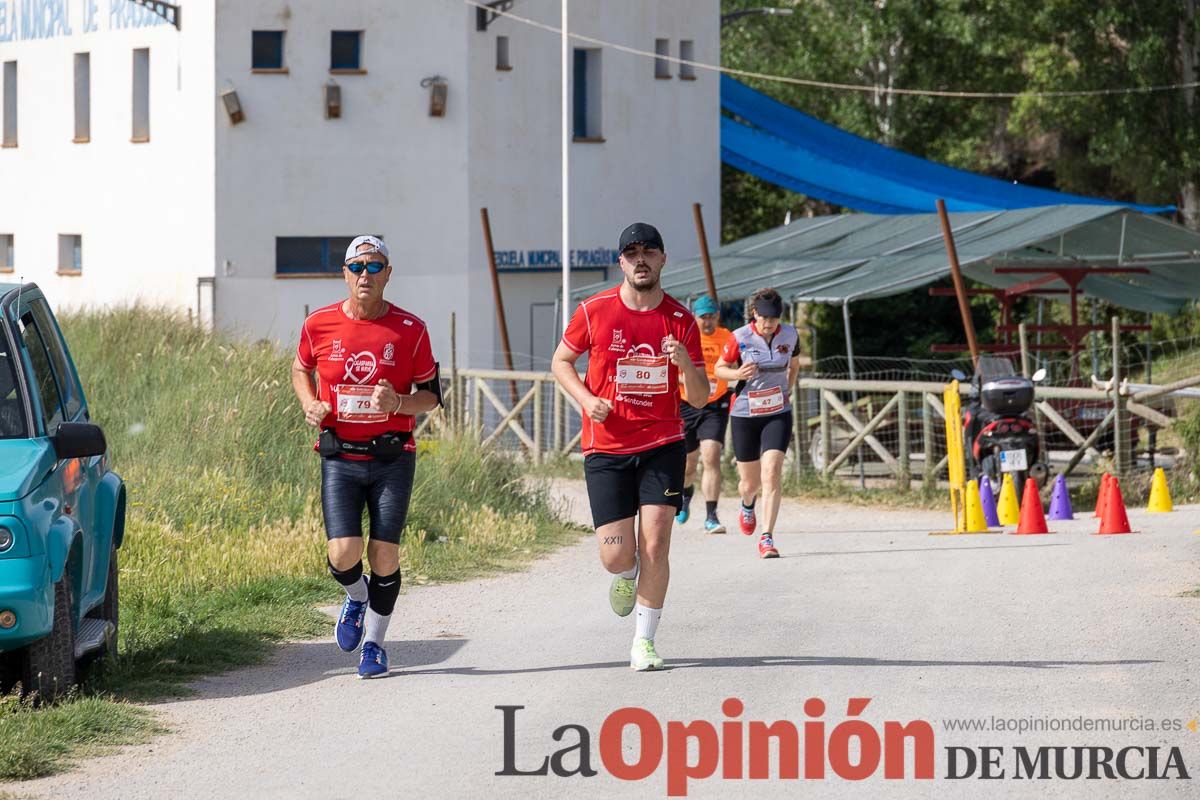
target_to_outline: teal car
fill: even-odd
[[[0,667],[7,687],[19,680],[25,690],[49,700],[75,684],[79,665],[115,650],[118,619],[117,554],[123,540],[126,500],[124,481],[109,468],[106,439],[100,427],[90,422],[89,407],[66,342],[44,296],[35,284],[0,284]]]

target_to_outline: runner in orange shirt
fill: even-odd
[[[720,461],[729,417],[730,399],[728,383],[714,374],[714,367],[722,352],[732,338],[732,333],[720,325],[718,304],[706,294],[694,303],[693,312],[699,325],[701,345],[709,387],[706,405],[697,410],[687,403],[681,405],[681,414],[685,427],[685,444],[687,451],[682,507],[675,520],[682,525],[690,516],[690,502],[694,493],[694,483],[698,461],[703,463],[702,489],[706,505],[705,532],[711,534],[723,534],[727,531],[716,516],[722,478]],[[681,387],[685,401],[687,390]]]

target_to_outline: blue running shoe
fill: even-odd
[[[389,670],[386,651],[374,642],[368,641],[363,645],[358,673],[359,679],[367,679],[386,675]]]
[[[705,532],[709,534],[726,534],[726,527],[715,518],[710,518],[705,520],[704,525]]]
[[[362,639],[364,619],[368,604],[368,601],[358,602],[347,597],[343,604],[335,630],[335,635],[338,646],[345,652],[352,652],[357,649]]]
[[[685,494],[682,500],[682,505],[675,518],[676,523],[681,525],[686,523],[690,516],[690,505],[691,497]]]

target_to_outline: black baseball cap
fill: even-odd
[[[640,243],[646,246],[655,247],[666,252],[660,232],[652,225],[642,222],[638,222],[630,225],[623,230],[620,236],[618,251],[623,252],[629,245]]]

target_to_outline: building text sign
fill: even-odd
[[[495,250],[496,265],[498,269],[515,270],[561,269],[561,251],[557,249],[530,249],[526,250]],[[604,268],[618,263],[619,251],[608,248],[594,248],[596,249],[571,250],[571,266],[575,268]]]
[[[135,29],[170,24],[167,20],[141,5],[125,0],[0,0],[0,42],[27,41],[58,38],[109,30]]]

